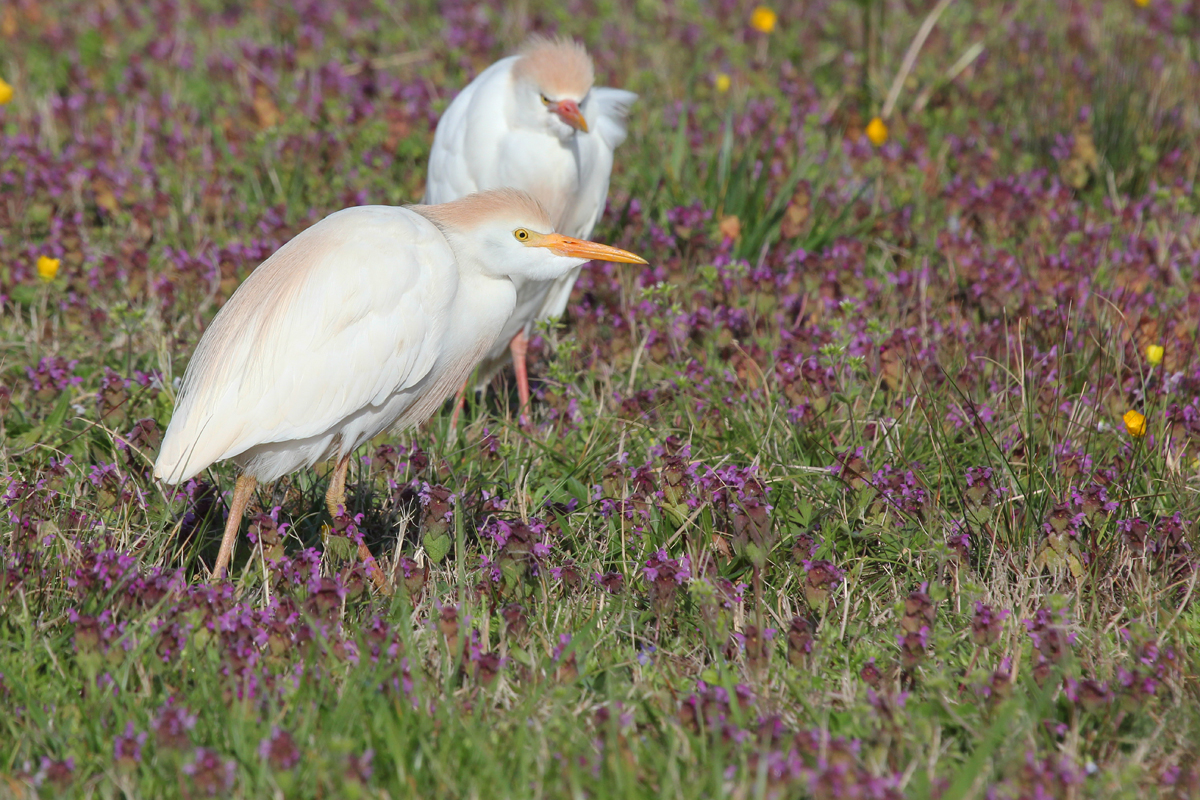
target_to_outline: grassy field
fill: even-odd
[[[1193,0],[1015,2],[787,1],[765,13],[735,0],[526,0],[518,3],[229,0],[5,0],[0,15],[0,126],[0,492],[0,797],[482,797],[1143,798],[1200,796],[1200,555],[1200,196],[1200,6]],[[243,277],[291,236],[341,206],[418,201],[434,124],[458,88],[533,31],[571,33],[591,48],[601,82],[640,93],[596,239],[644,254],[651,266],[594,265],[583,273],[561,326],[541,329],[532,346],[533,424],[518,426],[510,371],[469,407],[455,438],[448,406],[419,430],[374,442],[351,467],[351,518],[330,522],[322,504],[329,464],[258,490],[228,583],[207,583],[235,473],[224,465],[175,490],[149,476],[182,372],[205,326]],[[349,556],[353,525],[401,589],[377,596]]]

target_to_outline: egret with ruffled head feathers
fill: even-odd
[[[351,452],[385,430],[414,427],[430,417],[490,350],[512,316],[523,284],[554,282],[590,260],[646,263],[631,253],[556,233],[549,215],[536,199],[517,189],[482,192],[445,204],[403,207],[365,206],[337,211],[296,236],[254,270],[214,318],[191,359],[155,467],[155,476],[172,485],[186,481],[217,461],[232,460],[241,467],[213,576],[219,578],[229,564],[240,522],[257,482],[269,482],[328,458],[337,458],[326,500],[332,516],[344,512],[346,473]],[[373,580],[382,588],[387,584],[364,545],[358,549]]]
[[[585,47],[569,39],[533,36],[517,54],[494,63],[459,93],[439,120],[429,162],[425,203],[446,202],[476,191],[507,186],[523,189],[537,198],[548,211],[557,231],[586,240],[605,209],[614,151],[626,138],[626,116],[637,95],[620,89],[594,86],[594,67]],[[534,321],[562,316],[579,273],[578,267],[552,280],[518,280],[514,312],[482,363],[480,373],[485,382],[511,355],[523,414],[530,396],[525,359],[527,340]]]

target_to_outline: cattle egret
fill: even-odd
[[[585,48],[572,40],[533,36],[517,54],[494,63],[459,93],[440,119],[430,154],[425,203],[447,202],[477,191],[508,186],[527,190],[548,210],[556,231],[586,240],[604,210],[615,149],[626,137],[626,114],[638,95],[619,89],[593,86],[593,64]],[[522,412],[530,401],[525,356],[528,336],[535,320],[561,317],[580,271],[578,267],[552,280],[519,280],[515,310],[480,366],[484,381],[502,366],[510,349],[515,371]],[[463,392],[453,414],[456,420]]]
[[[429,418],[488,352],[512,316],[523,282],[552,282],[592,259],[646,264],[632,253],[555,233],[549,215],[534,198],[519,190],[506,189],[478,193],[450,203],[410,207],[362,206],[336,212],[296,236],[260,265],[231,296],[202,337],[189,366],[155,466],[155,476],[172,485],[188,480],[215,462],[231,459],[241,467],[213,575],[219,579],[229,563],[239,524],[257,481],[267,482],[336,455],[337,463],[326,498],[331,515],[344,514],[346,473],[351,452],[387,428],[410,428]],[[387,585],[369,552],[360,544],[359,552],[377,586]]]

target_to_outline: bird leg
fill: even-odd
[[[342,514],[349,516],[346,506],[345,483],[350,458],[348,454],[340,459],[334,471],[326,496],[326,501],[331,517],[335,518]],[[379,591],[389,596],[393,593],[386,577],[366,545],[360,541],[357,546],[359,558],[363,561],[366,572]]]
[[[347,514],[345,491],[345,482],[350,458],[349,454],[338,461],[329,485],[326,496],[327,507],[331,516],[335,518],[340,515]]]
[[[210,578],[218,581],[223,575],[230,562],[240,524],[245,511],[256,485],[256,478],[242,473],[237,479],[222,540],[217,559]]]
[[[450,438],[453,440],[459,416],[465,405],[465,399],[470,377],[468,377],[463,383],[455,395],[454,408],[450,423]]]
[[[510,348],[515,372],[520,403],[519,418],[520,422],[523,426],[529,424],[527,413],[529,408],[530,400],[530,389],[528,379],[526,360],[528,341],[523,330],[517,333],[510,342]]]

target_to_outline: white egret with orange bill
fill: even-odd
[[[346,473],[351,452],[385,430],[411,428],[429,418],[487,354],[513,313],[523,282],[553,282],[591,260],[646,264],[633,253],[555,233],[550,215],[532,196],[517,190],[503,189],[474,194],[450,203],[409,207],[361,206],[336,212],[296,236],[254,270],[224,305],[202,337],[189,364],[155,467],[155,476],[172,485],[186,481],[216,462],[232,460],[241,468],[213,575],[218,579],[229,565],[240,521],[257,482],[268,482],[331,457],[337,459],[326,499],[331,515],[344,510]],[[377,586],[386,582],[364,545],[358,550]]]
[[[626,90],[594,86],[594,67],[585,47],[569,39],[533,36],[517,54],[494,63],[458,94],[439,120],[429,162],[425,202],[440,204],[487,188],[514,187],[527,191],[542,203],[559,233],[588,239],[605,208],[615,148],[626,139],[626,117],[637,95]],[[527,339],[535,321],[561,317],[580,271],[578,267],[554,279],[518,281],[515,310],[481,364],[480,374],[485,382],[512,356],[522,412],[527,408],[530,394],[526,365]]]

